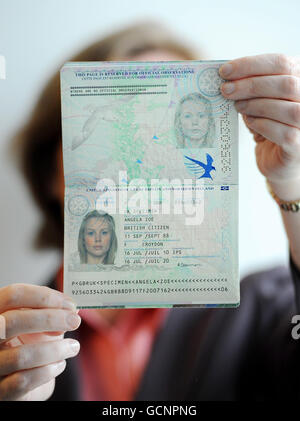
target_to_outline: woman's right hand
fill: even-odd
[[[52,395],[55,385],[55,377],[64,371],[66,364],[66,359],[77,355],[80,347],[79,342],[75,340],[63,338],[64,332],[77,329],[80,324],[81,320],[77,313],[75,303],[64,294],[45,286],[39,286],[28,284],[13,284],[0,289],[0,400],[46,400]]]

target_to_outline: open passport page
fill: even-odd
[[[61,68],[61,91],[63,152],[65,184],[64,287],[64,292],[73,298],[79,308],[135,307],[216,306],[239,306],[238,229],[238,117],[233,102],[224,98],[220,92],[221,79],[217,70],[225,61],[174,61],[170,62],[68,62]]]

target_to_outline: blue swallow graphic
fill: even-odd
[[[207,152],[206,154],[206,158],[207,162],[206,164],[202,162],[186,156],[184,157],[195,163],[192,164],[188,163],[184,164],[196,175],[198,176],[199,172],[203,172],[199,169],[199,166],[203,168],[205,170],[203,174],[199,177],[197,178],[208,178],[212,179],[210,173],[213,169],[214,170],[216,171],[215,167],[212,165],[213,161],[213,159]]]

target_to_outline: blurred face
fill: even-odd
[[[181,107],[180,119],[183,135],[188,138],[192,140],[199,140],[204,137],[208,130],[208,117],[207,108],[205,104],[199,101],[188,100],[183,103]]]
[[[107,222],[104,218],[92,217],[94,218],[89,218],[86,224],[84,234],[84,240],[85,246],[87,253],[87,263],[101,263],[104,259],[110,247],[111,237],[111,231]]]
[[[184,60],[184,58],[180,55],[174,52],[169,51],[164,49],[156,49],[154,50],[149,50],[129,57],[125,57],[121,60],[130,61],[169,61]],[[114,58],[114,60],[119,60],[116,58]]]

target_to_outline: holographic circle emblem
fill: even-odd
[[[198,76],[198,86],[199,90],[204,96],[211,97],[215,97],[220,95],[221,94],[220,89],[220,85],[222,84],[223,80],[219,75],[218,68],[213,67],[209,67],[201,71]]]
[[[75,216],[80,216],[85,215],[89,208],[89,203],[88,199],[84,196],[80,195],[76,195],[76,196],[71,197],[68,202],[68,208],[71,214]]]

